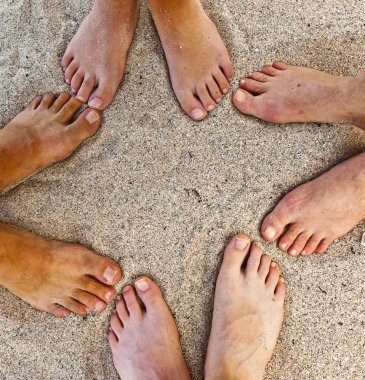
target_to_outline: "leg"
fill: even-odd
[[[265,66],[258,72],[254,72],[240,82],[240,87],[233,96],[233,102],[240,111],[246,114],[252,115],[269,122],[282,124],[294,122],[309,122],[330,123],[334,122],[354,124],[361,128],[365,129],[365,113],[364,109],[365,99],[364,91],[365,85],[365,70],[362,70],[356,77],[347,77],[335,76],[309,68],[290,65],[280,62],[276,62],[271,66]]]
[[[233,379],[258,380],[263,378],[265,367],[272,355],[279,335],[283,320],[284,308],[283,308],[286,289],[276,264],[272,262],[269,256],[265,256],[262,251],[255,243],[251,243],[247,236],[240,234],[233,239],[227,247],[217,281],[216,287],[211,335],[209,341],[205,367],[205,379]]]
[[[64,70],[66,82],[71,85],[72,91],[81,102],[89,101],[89,106],[102,111],[110,104],[123,77],[126,65],[126,57],[133,38],[139,15],[139,0],[96,0],[92,10],[82,23],[78,31],[68,46],[61,63]]]
[[[208,111],[212,111],[229,88],[229,82],[233,76],[233,68],[226,48],[215,26],[206,14],[198,0],[148,0],[152,15],[158,31],[166,56],[172,85],[177,98],[183,110],[191,117],[196,120],[200,120],[206,117]]]
[[[109,340],[116,369],[123,380],[166,379],[182,380],[191,378],[181,351],[177,328],[173,318],[162,296],[160,289],[147,277],[141,277],[135,283],[135,288],[127,285],[123,290],[123,298],[117,302],[116,309],[111,318],[111,329],[109,333]],[[139,299],[143,304],[143,308],[138,301],[137,294]]]
[[[316,179],[298,187],[285,196],[265,219],[262,225],[262,234],[265,239],[271,241],[279,240],[279,248],[294,256],[301,254],[309,255],[315,251],[323,254],[334,240],[346,234],[356,226],[365,216],[365,152],[336,166]]]

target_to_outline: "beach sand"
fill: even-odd
[[[267,369],[266,380],[361,380],[365,377],[364,286],[365,250],[360,244],[364,223],[330,247],[328,254],[294,258],[283,253],[260,237],[259,227],[263,218],[290,189],[319,175],[337,163],[365,149],[364,132],[352,126],[328,125],[271,125],[241,114],[231,106],[230,93],[205,122],[194,123],[181,111],[170,86],[163,51],[146,5],[143,3],[137,32],[130,52],[125,79],[112,104],[105,113],[103,128],[70,158],[43,171],[0,198],[0,220],[22,227],[49,238],[84,244],[98,253],[113,258],[123,267],[124,275],[117,290],[140,274],[148,274],[160,285],[178,324],[184,353],[194,379],[201,379],[210,325],[215,281],[226,242],[234,233],[243,231],[259,242],[280,265],[289,289],[285,308],[286,318],[274,357]],[[233,88],[241,76],[277,59],[291,63],[308,65],[340,75],[353,75],[365,65],[365,6],[363,0],[293,0],[204,1],[205,9],[216,23],[231,54],[236,72]],[[112,305],[100,315],[81,318],[76,316],[63,320],[36,311],[4,289],[0,287],[0,376],[1,380],[16,379],[117,379],[107,341]],[[91,1],[4,0],[0,6],[1,29],[0,34],[0,125],[6,125],[37,93],[68,91],[59,62],[68,43],[91,6]]]

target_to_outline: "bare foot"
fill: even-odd
[[[226,48],[214,24],[207,16],[198,0],[149,0],[150,9],[160,37],[167,59],[172,85],[176,96],[183,110],[192,118],[196,120],[201,120],[207,116],[207,111],[212,111],[225,93],[229,90],[229,82],[233,76],[233,68]]]
[[[116,309],[111,318],[111,330],[109,334],[109,340],[116,369],[123,380],[139,380],[152,379],[168,380],[172,379],[177,380],[191,379],[180,348],[179,336],[175,322],[162,296],[160,289],[147,277],[140,277],[134,284],[140,300],[143,304],[142,308],[138,301],[136,293],[132,286],[126,286],[123,290],[123,298],[117,302]]]
[[[273,241],[279,239],[279,248],[294,256],[301,254],[307,256],[314,252],[324,253],[332,242],[352,230],[365,216],[365,152],[338,165],[314,180],[300,186],[289,193],[281,200],[275,208],[265,219],[261,228],[263,236],[266,240]]]
[[[48,312],[58,317],[66,317],[72,312],[82,315],[92,311],[101,312],[115,296],[115,292],[112,286],[118,282],[121,276],[120,267],[110,259],[96,255],[82,246],[74,244],[68,244],[56,241],[51,241],[12,226],[0,224],[0,284],[38,310]]]
[[[43,96],[37,96],[24,111],[19,114],[4,128],[0,132],[0,193],[3,192],[21,182],[36,172],[50,165],[67,157],[86,139],[93,135],[99,128],[101,124],[101,116],[99,112],[89,109],[85,111],[74,121],[74,116],[83,103],[66,93],[61,93],[58,97],[51,93],[47,93]]]
[[[96,0],[91,12],[83,21],[79,29],[67,48],[61,64],[65,72],[65,79],[78,99],[85,103],[89,98],[88,105],[93,108],[103,110],[110,104],[123,77],[125,69],[127,54],[132,41],[139,14],[139,0]]]
[[[334,76],[320,71],[304,67],[289,65],[282,62],[276,62],[271,66],[264,66],[260,72],[254,72],[240,82],[240,88],[234,93],[233,102],[240,111],[246,114],[255,116],[269,122],[284,124],[294,122],[350,123],[365,129],[365,70],[363,70],[355,77]]]
[[[265,367],[272,355],[282,326],[284,310],[283,308],[286,289],[276,264],[272,262],[270,257],[263,254],[262,250],[245,235],[240,234],[233,239],[226,248],[222,265],[217,281],[214,305],[213,319],[205,366],[206,380],[217,379],[233,379],[258,380],[263,378]]]

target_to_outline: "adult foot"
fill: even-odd
[[[245,235],[240,234],[235,237],[226,248],[222,265],[217,279],[212,326],[205,366],[205,375],[206,380],[217,379],[248,379],[257,380],[263,378],[265,367],[272,355],[277,341],[282,324],[284,311],[283,307],[286,289],[276,264],[272,262],[270,257],[263,254],[262,250]]]
[[[149,0],[150,9],[162,43],[168,63],[171,81],[176,96],[183,110],[192,118],[196,120],[201,120],[207,116],[207,111],[212,111],[225,93],[229,90],[229,82],[233,76],[233,68],[226,48],[214,24],[207,16],[198,0]]]
[[[123,77],[126,65],[127,54],[132,41],[139,14],[139,0],[96,0],[92,10],[83,21],[78,31],[69,44],[61,63],[64,70],[66,82],[71,85],[72,91],[80,101],[84,102],[88,101],[88,106],[102,111],[110,104]]]
[[[74,121],[74,116],[83,103],[66,93],[61,93],[58,97],[51,93],[41,96],[37,96],[26,109],[19,114],[4,128],[0,132],[0,193],[16,185],[38,171],[69,156],[83,141],[93,135],[99,128],[101,124],[101,115],[98,111],[87,109]]]
[[[179,336],[175,322],[162,296],[160,289],[147,277],[142,276],[135,283],[135,288],[128,285],[123,290],[123,297],[116,305],[116,309],[111,318],[111,329],[109,333],[109,340],[116,369],[123,380],[166,379],[180,380],[191,379],[180,348]],[[135,289],[138,295],[138,300]]]
[[[96,255],[84,247],[76,244],[70,244],[49,240],[12,226],[0,224],[0,284],[38,310],[48,312],[58,317],[66,317],[72,312],[82,315],[92,311],[101,312],[115,296],[115,292],[112,286],[118,282],[121,276],[120,267],[110,259]]]
[[[307,256],[314,252],[324,253],[332,242],[352,230],[365,216],[365,152],[336,166],[318,178],[296,188],[285,196],[265,219],[261,228],[263,237],[267,240],[272,241],[279,239],[279,248],[294,256],[301,254]]]
[[[233,102],[240,111],[246,114],[255,116],[269,122],[284,124],[293,122],[346,123],[354,124],[361,128],[365,129],[365,70],[363,70],[355,77],[334,76],[320,71],[304,67],[289,65],[282,62],[276,62],[271,66],[265,66],[258,72],[254,72],[240,82],[240,89],[236,90],[233,97]]]

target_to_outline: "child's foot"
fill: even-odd
[[[37,96],[28,107],[15,117],[4,129],[0,130],[0,193],[18,184],[36,172],[50,165],[67,157],[86,139],[93,135],[99,128],[101,124],[101,116],[98,111],[87,109],[74,121],[74,116],[81,106],[81,102],[66,93],[61,93],[58,97],[51,93],[41,96]]]
[[[272,241],[279,239],[279,248],[294,256],[301,254],[307,256],[314,252],[324,253],[333,241],[349,232],[365,217],[365,152],[338,165],[314,180],[300,186],[289,193],[281,200],[275,208],[265,219],[261,228],[263,237],[267,240]]]
[[[229,82],[233,76],[233,68],[226,48],[214,24],[207,16],[198,0],[148,0],[151,10],[167,59],[172,85],[176,96],[183,110],[192,118],[196,120],[201,120],[207,116],[207,111],[212,111],[223,96],[229,89]]]
[[[356,77],[347,77],[335,76],[316,70],[304,67],[288,65],[282,62],[276,62],[271,66],[264,66],[260,72],[254,72],[240,82],[240,88],[234,93],[233,102],[240,111],[246,114],[255,116],[266,121],[283,124],[293,122],[317,122],[329,123],[333,122],[346,123],[351,123],[365,129],[365,70],[361,71]]]
[[[179,336],[175,322],[162,296],[160,289],[147,277],[141,277],[134,283],[138,296],[132,286],[126,286],[123,290],[123,297],[116,305],[116,309],[111,318],[111,330],[109,334],[109,340],[116,369],[123,380],[138,380],[153,379],[178,380],[191,379],[180,348]]]
[[[235,379],[258,380],[263,378],[265,367],[272,355],[282,326],[284,310],[283,308],[286,289],[276,264],[272,262],[270,257],[263,255],[263,251],[245,235],[240,234],[233,239],[226,248],[216,287],[212,327],[205,366],[205,375],[206,380],[217,379]]]
[[[93,311],[100,312],[106,307],[106,303],[111,302],[116,294],[112,286],[118,282],[121,276],[120,267],[110,259],[96,255],[82,246],[74,244],[68,244],[56,241],[51,241],[17,228],[0,223],[0,284],[38,310],[48,312],[58,317],[66,317],[72,312],[82,315]]]
[[[96,0],[91,12],[83,21],[79,29],[67,48],[61,64],[65,72],[65,80],[71,87],[72,91],[80,101],[85,102],[89,99],[88,105],[92,108],[103,110],[110,104],[123,77],[125,69],[127,53],[132,41],[139,14],[139,0]]]

